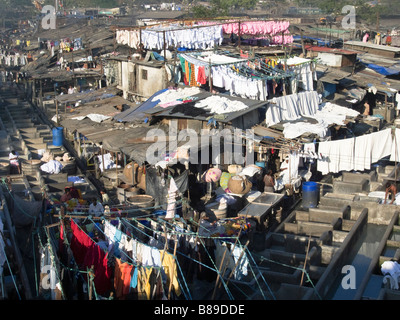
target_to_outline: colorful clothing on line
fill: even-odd
[[[131,274],[134,267],[131,264],[124,262],[117,258],[114,273],[114,287],[116,295],[116,297],[120,299],[129,294],[130,290],[131,278],[132,278]]]

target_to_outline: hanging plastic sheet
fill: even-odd
[[[43,206],[42,201],[32,201],[26,200],[16,194],[13,194],[14,202],[14,211],[12,216],[13,222],[16,227],[22,227],[27,226],[34,222],[34,221],[39,215],[41,211]]]
[[[149,167],[151,168],[146,168],[146,194],[153,196],[155,200],[155,205],[163,205],[167,203],[168,189],[169,183],[168,185],[166,177],[164,177],[164,173],[159,174],[157,169],[153,167]],[[175,183],[180,193],[183,193],[188,190],[188,171],[186,170],[178,176],[174,176]]]

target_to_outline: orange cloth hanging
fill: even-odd
[[[199,86],[199,85],[196,80],[195,71],[195,67],[192,63],[190,66],[190,78],[189,85],[192,86]]]
[[[189,68],[189,64],[187,60],[185,60],[185,78],[187,83],[189,83],[190,75]]]
[[[117,299],[118,298],[119,299],[123,298],[128,294],[130,289],[131,273],[133,269],[133,265],[130,264],[126,262],[122,262],[120,259],[116,258],[116,262],[114,274],[114,287]]]

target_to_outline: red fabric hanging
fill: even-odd
[[[79,227],[72,219],[71,222],[71,228],[73,235],[71,242],[71,247],[76,263],[84,270],[93,266],[95,276],[94,281],[96,292],[101,295],[105,294],[110,290],[112,270],[108,266],[108,261],[106,253],[83,231]]]
[[[72,220],[71,221],[71,230],[73,234],[73,237],[72,237],[70,246],[74,256],[74,258],[78,266],[83,266],[83,264],[87,251],[90,247],[93,242],[93,241],[86,233],[82,231],[76,223]]]

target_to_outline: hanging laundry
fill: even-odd
[[[200,49],[205,49],[212,48],[218,45],[221,45],[223,38],[222,25],[206,26],[200,28],[182,27],[178,25],[170,25],[165,27],[155,26],[142,29],[141,34],[141,38],[144,48],[162,50],[166,44],[166,46],[180,47],[199,50]],[[165,44],[164,41],[164,34],[165,36]]]
[[[391,129],[386,129],[381,131],[354,138],[322,142],[319,143],[318,153],[322,155],[322,159],[318,160],[317,168],[322,174],[326,174],[330,172],[335,173],[342,171],[361,170],[359,171],[370,170],[372,163],[375,163],[381,159],[392,154],[394,142],[392,138]]]
[[[397,163],[400,159],[400,129],[396,127],[395,132],[395,136],[393,137],[393,141],[392,145],[390,161],[397,161]]]
[[[114,285],[115,293],[117,298],[120,299],[129,294],[130,290],[131,278],[131,274],[134,267],[134,266],[128,263],[124,262],[117,258],[116,261],[114,272]]]
[[[268,109],[266,113],[266,122],[267,126],[271,126],[278,123],[282,121],[287,121],[296,120],[304,116],[310,116],[315,114],[318,109],[320,98],[316,91],[310,91],[306,92],[302,92],[298,94],[294,94],[271,99]]]
[[[175,256],[169,253],[165,250],[160,250],[160,252],[163,257],[163,259],[162,263],[163,269],[167,277],[167,287],[168,289],[171,283],[171,285],[174,291],[177,296],[180,296],[182,292],[181,291],[180,286],[178,281],[177,268],[176,262],[175,260]]]
[[[314,91],[313,85],[313,81],[317,81],[317,76],[314,70],[314,63],[312,60],[298,57],[294,57],[286,60],[286,61],[282,59],[278,61],[287,66],[287,71],[293,72],[296,76],[296,81],[297,79],[300,88],[306,91]]]
[[[293,43],[293,37],[287,33],[290,25],[289,21],[243,21],[229,22],[222,25],[223,33],[228,34],[253,35],[268,35],[272,36],[274,43],[278,44],[287,43]],[[211,25],[217,23],[213,21],[199,21],[198,24],[201,25]],[[282,39],[282,34],[283,32],[285,35]]]
[[[176,201],[176,197],[178,193],[177,193],[179,190],[175,182],[174,178],[171,177],[170,180],[170,185],[168,191],[167,203],[167,207],[166,218],[170,219],[175,217]]]
[[[80,267],[84,270],[93,266],[94,270],[94,282],[97,293],[101,295],[106,293],[110,290],[111,284],[111,278],[112,272],[108,264],[108,260],[105,252],[82,230],[79,227],[72,219],[71,222],[71,230],[73,234],[71,242],[71,249],[73,252],[75,260]]]

